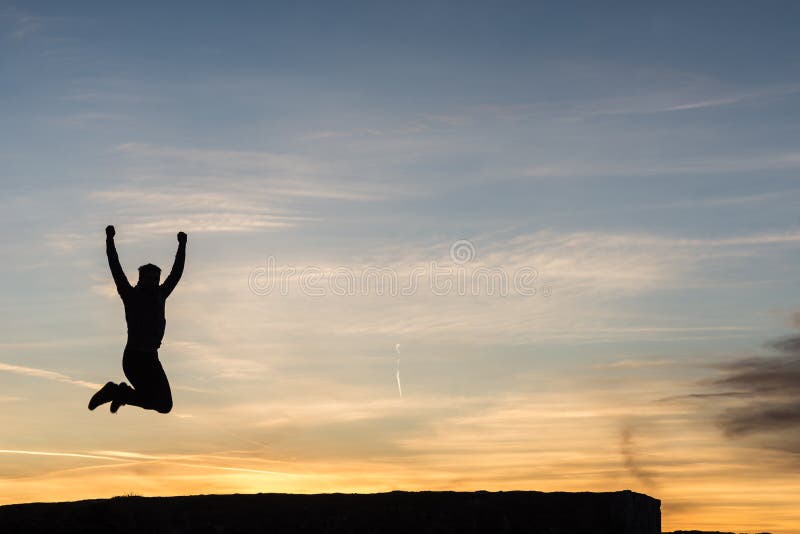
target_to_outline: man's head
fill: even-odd
[[[160,280],[161,269],[157,266],[149,263],[139,267],[139,277],[138,286],[147,287],[158,287]]]

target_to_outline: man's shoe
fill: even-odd
[[[123,391],[129,387],[125,382],[121,382],[115,389],[114,396],[111,401],[110,410],[111,413],[117,413],[119,407],[125,404],[122,399]]]
[[[116,384],[112,382],[108,382],[92,396],[89,402],[88,407],[89,410],[93,410],[98,406],[111,401],[114,400],[117,388]]]

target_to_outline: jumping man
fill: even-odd
[[[161,344],[165,330],[165,302],[180,280],[184,267],[187,236],[183,231],[176,234],[179,244],[172,269],[163,284],[159,285],[161,269],[151,263],[139,267],[139,280],[135,286],[131,286],[121,267],[114,242],[115,228],[109,225],[106,229],[106,250],[110,269],[118,292],[123,302],[128,331],[127,341],[123,355],[123,371],[131,384],[108,382],[90,399],[88,408],[93,411],[97,406],[110,402],[110,411],[115,414],[120,406],[127,404],[164,413],[169,413],[173,405],[169,383],[159,360],[157,351]]]

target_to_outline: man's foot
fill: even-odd
[[[119,407],[125,404],[122,398],[124,390],[130,388],[125,382],[121,382],[116,388],[115,390],[113,399],[111,400],[110,411],[111,413],[115,413],[118,411]]]
[[[108,382],[99,390],[93,395],[89,402],[88,407],[89,410],[94,410],[96,407],[108,402],[114,400],[116,392],[118,386],[112,382]]]

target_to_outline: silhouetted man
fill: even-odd
[[[106,229],[106,250],[110,269],[118,292],[124,304],[128,333],[127,343],[123,355],[123,369],[133,388],[124,382],[117,384],[108,381],[91,399],[88,406],[91,411],[103,403],[111,402],[110,411],[115,414],[120,406],[127,404],[164,413],[169,413],[173,405],[169,383],[159,360],[157,351],[161,344],[165,330],[165,302],[180,280],[184,267],[187,235],[181,231],[177,235],[179,244],[172,269],[164,283],[159,285],[161,268],[151,264],[140,266],[137,286],[131,286],[122,270],[114,243],[115,229],[109,225]]]

